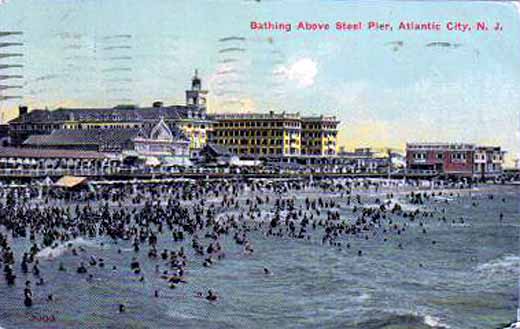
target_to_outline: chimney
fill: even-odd
[[[19,116],[23,116],[27,114],[28,112],[28,107],[24,105],[20,105],[19,108]]]
[[[154,102],[153,103],[153,108],[159,108],[163,107],[163,102],[161,101],[156,101]]]

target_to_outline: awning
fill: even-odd
[[[186,157],[163,157],[162,159],[164,167],[165,166],[191,166],[192,164],[192,162]]]
[[[71,188],[77,186],[86,182],[88,178],[84,177],[68,176],[62,176],[53,186]]]
[[[123,157],[139,157],[139,153],[133,150],[126,150],[122,152]]]
[[[261,161],[257,160],[247,160],[233,159],[230,162],[231,165],[243,167],[254,167],[259,166],[263,163]]]

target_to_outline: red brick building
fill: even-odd
[[[474,144],[454,143],[408,143],[406,147],[406,162],[408,171],[414,173],[421,173],[442,174],[450,176],[467,177],[472,177],[474,168],[474,157],[476,148]]]

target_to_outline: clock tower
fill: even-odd
[[[209,91],[205,90],[202,90],[201,80],[198,76],[198,70],[195,70],[194,76],[192,79],[191,89],[186,91],[186,105],[195,107],[202,112],[206,112],[206,97]]]

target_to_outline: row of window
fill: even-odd
[[[238,130],[220,130],[213,133],[216,136],[225,136],[223,137],[232,136],[265,136],[263,137],[272,136],[283,136],[283,131],[279,130],[280,131],[271,131],[269,135],[267,130],[260,131],[258,130],[254,131]]]
[[[302,131],[302,137],[305,138],[328,138],[335,137],[337,136],[337,132],[308,132]]]
[[[49,131],[55,129],[59,129],[61,125],[57,124],[24,124],[22,125],[12,125],[8,128],[10,129],[17,130],[22,130],[20,131],[27,130],[42,130]]]
[[[496,154],[491,156],[492,161],[503,161],[503,156],[501,155],[496,155]],[[486,160],[486,155],[484,154],[475,154],[475,160]]]
[[[481,165],[477,164],[475,165],[474,166],[474,171],[476,172],[480,172],[485,171],[483,172],[489,171],[487,172],[494,171],[501,171],[502,169],[502,165],[500,164],[489,164],[483,168]]]
[[[450,153],[451,159],[454,160],[466,160],[466,152],[452,152],[454,153]],[[424,160],[428,157],[426,152],[417,152],[412,155],[413,159],[418,160]],[[485,160],[486,156],[483,154],[475,154],[474,157],[475,160]],[[444,153],[440,152],[436,153],[435,154],[435,159],[439,160],[443,160],[444,158]],[[499,155],[493,155],[493,161],[503,161],[503,156]]]
[[[250,149],[244,148],[230,148],[230,151],[236,154],[282,154],[282,148],[254,148]]]
[[[246,145],[250,144],[255,145],[282,145],[284,140],[280,139],[255,139],[251,140],[245,139],[215,139],[214,141],[219,144],[226,145],[233,145],[237,144],[242,145]]]
[[[336,124],[309,124],[303,123],[302,125],[302,129],[316,130],[325,129],[335,129],[337,128]]]
[[[205,129],[206,128],[204,124],[200,125],[201,126],[197,125],[187,124],[186,127],[188,129],[190,129],[194,127],[195,128],[201,129]]]
[[[464,152],[455,152],[450,154],[452,160],[465,160],[466,158],[466,153]],[[412,154],[412,158],[416,160],[426,160],[427,156],[427,152],[418,152]],[[444,158],[444,153],[436,153],[435,155],[435,159],[439,160],[443,160]]]
[[[300,128],[301,126],[299,122],[289,121],[283,121],[285,122],[279,121],[242,121],[238,122],[217,122],[213,125],[216,128],[222,127],[220,128],[242,127],[270,127],[268,128],[277,127],[291,127]]]
[[[84,124],[80,124],[76,127],[72,126],[66,126],[67,129],[91,130],[100,129],[104,129],[123,128],[127,129],[132,128],[139,128],[142,126],[139,124],[122,124],[104,125],[100,126],[98,125]]]
[[[334,142],[330,141],[327,143],[323,143],[320,141],[314,141],[310,140],[312,141],[305,141],[307,142],[302,141],[302,145],[307,146],[323,146],[321,145],[330,146],[334,146],[337,144]]]
[[[256,154],[260,155],[262,154],[264,155],[269,154],[273,155],[280,154],[289,154],[296,155],[300,154],[299,150],[296,148],[284,148],[286,149],[278,148],[274,148],[268,147],[270,148],[230,148],[230,151],[235,154],[246,155],[252,155]]]
[[[468,144],[464,144],[442,145],[435,145],[423,144],[425,145],[419,144],[416,144],[412,145],[408,145],[407,149],[411,151],[420,149],[431,150],[443,151],[448,149],[451,150],[474,149],[474,145]]]

